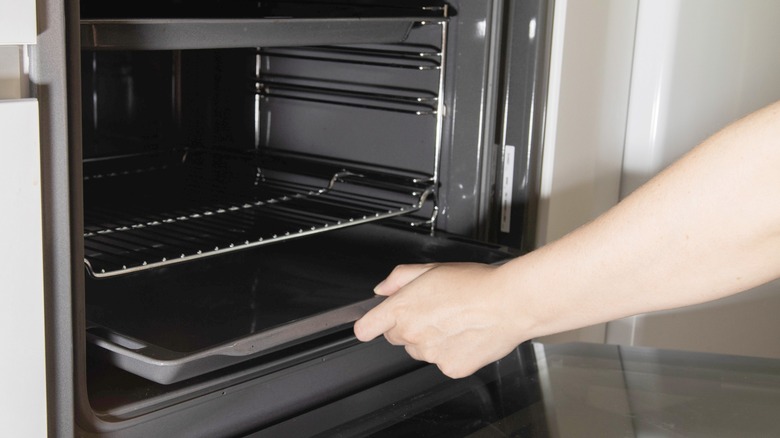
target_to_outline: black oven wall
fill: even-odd
[[[182,148],[218,150],[277,150],[337,159],[343,162],[376,165],[392,172],[413,173],[418,178],[432,178],[437,186],[437,229],[465,236],[502,243],[527,250],[533,247],[546,83],[550,12],[546,2],[503,2],[485,1],[449,2],[450,18],[443,43],[441,24],[416,25],[403,44],[367,44],[332,47],[270,47],[188,50],[86,50],[81,61],[84,151],[85,159]],[[506,159],[511,159],[513,187],[503,188]],[[513,156],[508,156],[506,145],[512,146]]]

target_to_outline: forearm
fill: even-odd
[[[399,266],[375,291],[389,298],[355,322],[355,335],[364,342],[382,334],[393,344],[403,345],[412,357],[437,364],[447,375],[458,377],[470,374],[478,368],[509,353],[518,344],[528,339],[645,312],[682,306],[720,298],[780,276],[780,111],[778,103],[737,123],[714,136],[601,217],[554,243],[498,267],[473,264],[409,265]]]
[[[704,302],[744,290],[777,277],[780,272],[780,106],[775,104],[721,131],[641,188],[603,216],[550,245],[505,265],[497,271],[507,289],[512,290],[517,300],[514,304],[528,317],[517,319],[522,336],[539,336],[645,312]]]

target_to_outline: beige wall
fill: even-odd
[[[641,3],[638,25],[622,180],[622,196],[626,195],[688,150],[727,124],[780,98],[780,19],[780,2],[756,0],[664,0]],[[672,311],[641,315],[610,323],[607,328],[607,342],[665,348],[780,358],[780,281],[716,302]]]
[[[633,42],[638,2],[622,0],[557,0],[555,4],[550,80],[544,151],[538,236],[541,244],[552,241],[587,222],[617,203],[619,196],[622,158],[632,64]],[[540,340],[544,342],[559,341],[604,342],[605,324]]]
[[[658,0],[642,2],[556,1],[556,32],[560,32],[554,43],[550,103],[544,161],[543,202],[540,235],[549,242],[587,221],[626,195],[683,153],[732,120],[780,98],[780,16],[780,3],[762,0]],[[780,281],[724,300],[674,311],[642,315],[544,338],[543,342],[589,341],[780,358]],[[629,18],[634,7],[634,19]]]

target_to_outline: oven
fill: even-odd
[[[328,0],[281,1],[142,1],[122,3],[83,0],[39,5],[50,31],[61,31],[62,40],[41,40],[33,61],[39,72],[38,99],[43,103],[44,205],[51,220],[44,230],[51,238],[47,252],[48,338],[50,432],[88,436],[234,436],[256,432],[423,368],[383,339],[362,345],[353,337],[351,324],[380,300],[371,290],[396,264],[439,261],[499,263],[534,247],[552,10],[548,2]]]

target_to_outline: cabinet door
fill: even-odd
[[[0,218],[0,241],[4,244],[0,255],[0,294],[2,301],[0,308],[0,344],[4,348],[3,359],[0,363],[0,380],[4,389],[0,402],[0,423],[5,431],[10,426],[11,436],[44,436],[46,431],[44,328],[40,165],[38,135],[38,102],[31,99],[17,100],[0,100],[0,197],[3,206]]]
[[[0,344],[4,347],[3,359],[0,363],[0,384],[3,388],[3,394],[0,398],[0,422],[5,436],[44,437],[47,431],[44,324],[42,231],[40,156],[37,100],[22,98],[28,89],[24,55],[28,45],[36,43],[35,0],[0,0],[0,158],[0,200],[2,207],[0,215],[0,242],[4,243],[0,255]]]
[[[35,5],[34,0],[0,0],[0,100],[19,98],[23,95],[23,81],[25,76],[24,71],[24,65],[22,57],[24,45],[34,44],[36,36]]]
[[[36,39],[36,13],[34,0],[0,0],[0,45],[13,45],[34,44]]]

